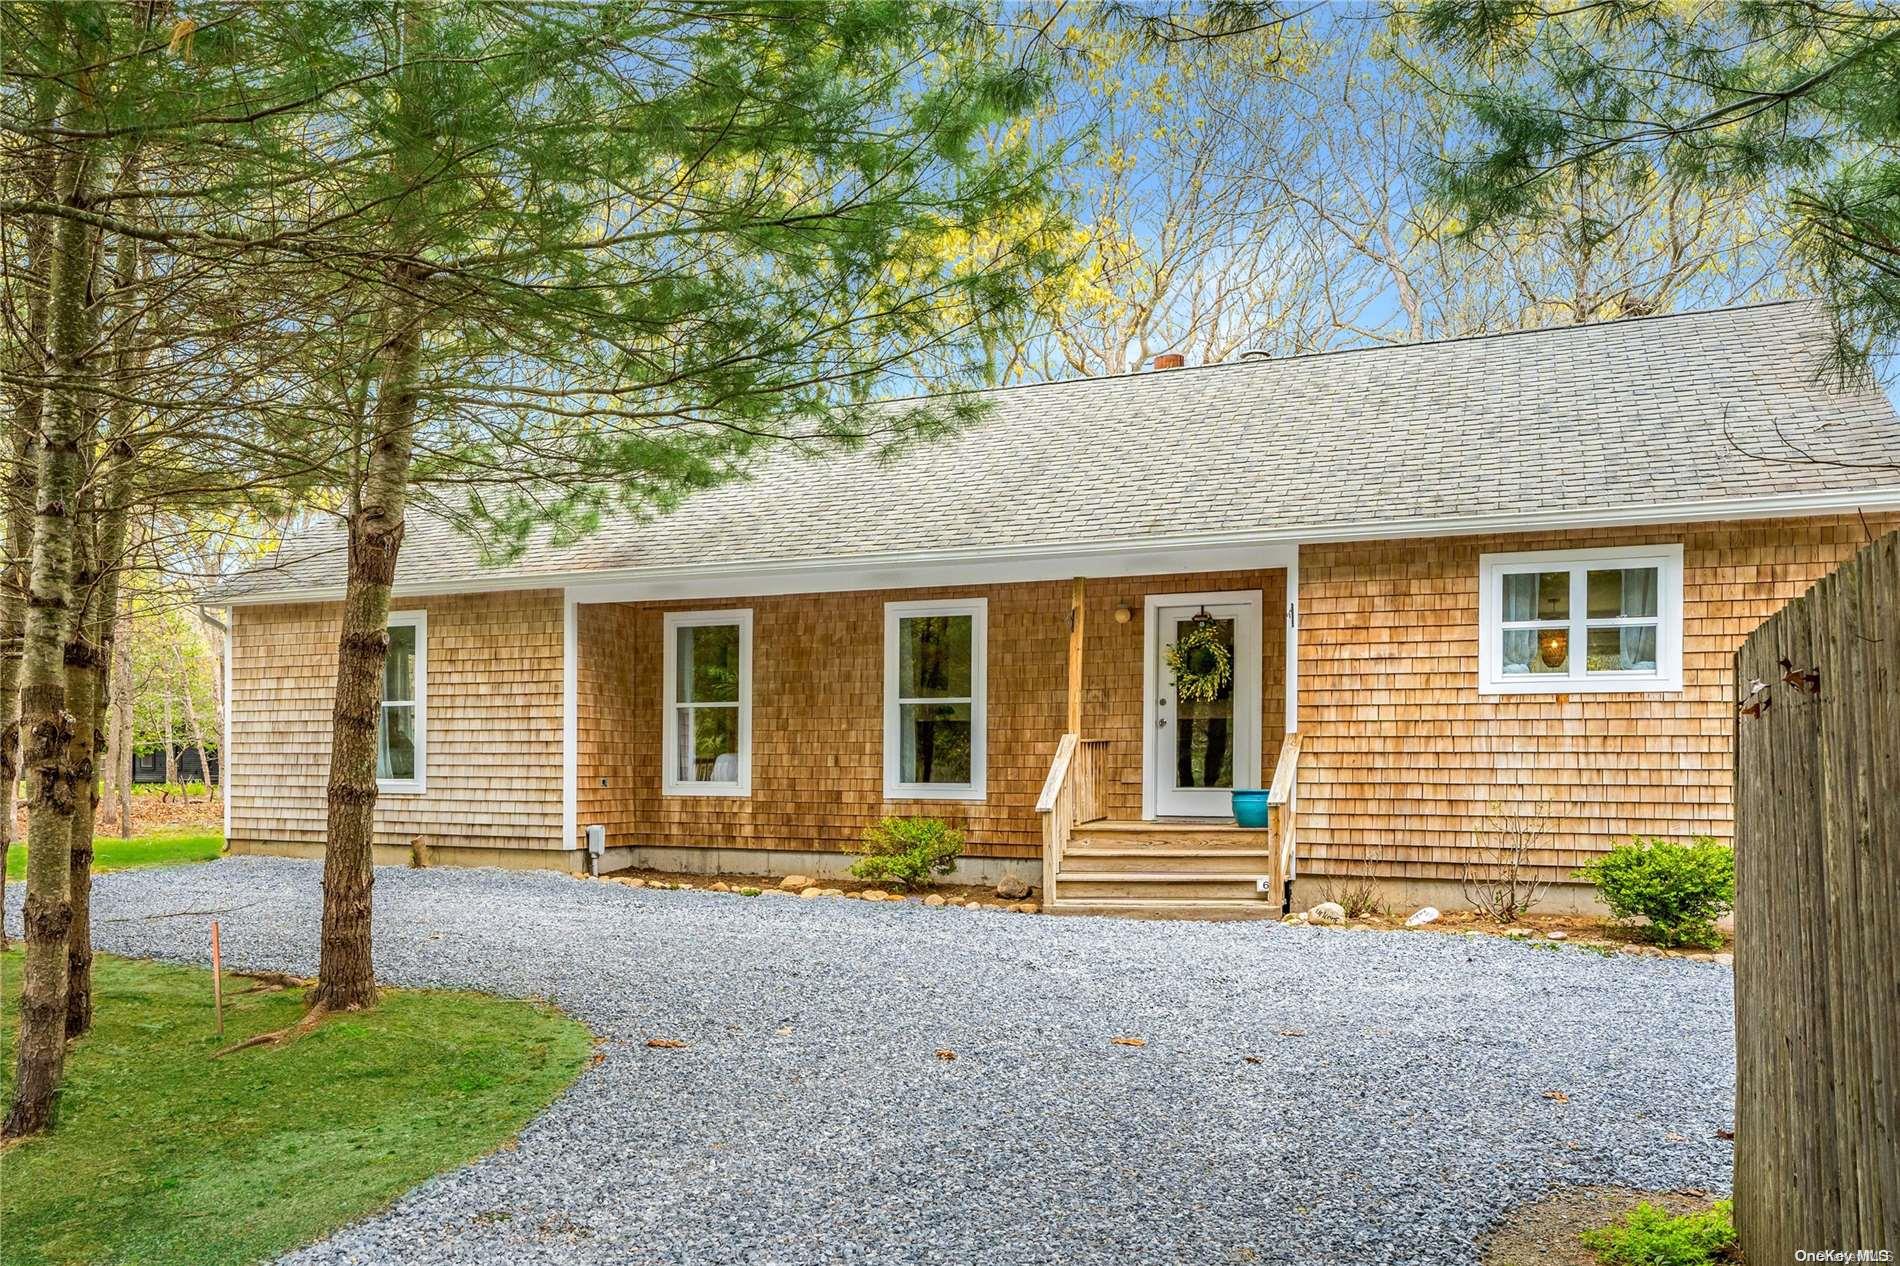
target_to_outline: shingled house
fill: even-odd
[[[768,458],[750,481],[702,493],[656,523],[614,523],[575,545],[536,544],[510,565],[490,568],[449,524],[414,520],[401,558],[383,717],[378,834],[393,860],[419,834],[445,862],[612,869],[631,864],[745,873],[840,870],[847,845],[883,814],[938,815],[967,832],[966,875],[1037,874],[1056,908],[1250,912],[1340,873],[1374,873],[1403,898],[1458,905],[1457,882],[1495,815],[1545,817],[1536,860],[1557,876],[1630,835],[1731,835],[1732,654],[1747,630],[1900,517],[1900,420],[1878,389],[1839,386],[1823,372],[1828,331],[1814,307],[1794,303],[1000,389],[983,424],[887,463],[868,455]],[[320,850],[343,549],[320,532],[287,543],[277,564],[228,581],[227,833],[234,852],[314,855]],[[1271,786],[1274,810],[1265,830],[1233,825],[1230,790]],[[1198,656],[1183,678],[1169,662],[1185,646]]]

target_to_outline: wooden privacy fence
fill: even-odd
[[[1760,626],[1738,651],[1735,792],[1737,887],[1735,1007],[1738,1042],[1735,1213],[1746,1261],[1793,1263],[1799,1250],[1900,1250],[1900,533],[1877,541]]]

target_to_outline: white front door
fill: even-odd
[[[1231,790],[1260,787],[1261,596],[1257,591],[1149,597],[1147,616],[1147,690],[1145,759],[1148,817],[1231,817]],[[1169,652],[1178,646],[1183,674],[1177,674]]]

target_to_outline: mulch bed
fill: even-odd
[[[1577,1240],[1584,1231],[1609,1225],[1638,1204],[1646,1201],[1678,1216],[1705,1210],[1714,1204],[1717,1197],[1702,1191],[1645,1192],[1619,1187],[1588,1186],[1566,1188],[1512,1212],[1486,1240],[1483,1246],[1482,1266],[1599,1266],[1600,1259]]]
[[[1721,950],[1678,949],[1658,950],[1645,941],[1635,926],[1604,917],[1581,914],[1532,913],[1521,917],[1513,924],[1505,924],[1474,911],[1446,910],[1434,922],[1409,930],[1403,925],[1410,911],[1368,915],[1350,921],[1351,925],[1379,929],[1461,934],[1474,932],[1502,936],[1514,928],[1530,932],[1534,940],[1546,940],[1551,932],[1561,932],[1568,944],[1605,949],[1641,948],[1674,957],[1709,959],[1718,953],[1733,952],[1733,935],[1725,935]]]
[[[190,803],[185,803],[174,793],[168,800],[155,792],[140,792],[132,797],[133,836],[190,829],[209,831],[220,829],[223,821],[223,801],[195,796]],[[115,800],[102,799],[98,807],[98,834],[120,836]],[[27,817],[23,804],[17,808],[13,839],[19,840],[25,837]]]

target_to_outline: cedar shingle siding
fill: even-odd
[[[1749,631],[1900,516],[1840,517],[1305,546],[1301,552],[1300,724],[1302,740],[1298,842],[1303,873],[1324,874],[1365,867],[1392,877],[1455,879],[1491,802],[1515,808],[1548,803],[1558,828],[1541,862],[1567,871],[1633,834],[1731,838],[1732,656]],[[1678,542],[1684,545],[1684,691],[1677,693],[1480,696],[1477,689],[1479,555],[1483,553]]]
[[[377,844],[405,847],[418,834],[431,845],[552,849],[561,847],[561,766],[562,609],[559,591],[544,590],[395,600],[396,610],[427,610],[426,791],[421,796],[382,794],[376,808]],[[231,841],[308,844],[323,841],[340,604],[310,603],[236,608],[232,639]]]
[[[579,825],[606,824],[611,844],[842,851],[879,817],[888,813],[941,817],[965,830],[971,855],[1020,858],[1040,856],[1040,824],[1033,807],[1064,724],[1070,585],[1069,581],[660,603],[609,604],[579,608]],[[988,597],[988,792],[986,802],[882,800],[884,603],[973,596]],[[1285,572],[1270,571],[1093,580],[1087,583],[1084,733],[1109,740],[1109,815],[1137,819],[1141,813],[1142,599],[1150,593],[1261,589],[1264,600],[1262,694],[1264,761],[1271,767],[1283,730]],[[750,799],[661,795],[660,719],[663,612],[747,608],[754,612],[752,794]],[[1118,606],[1132,607],[1133,619],[1121,625],[1112,618]]]

